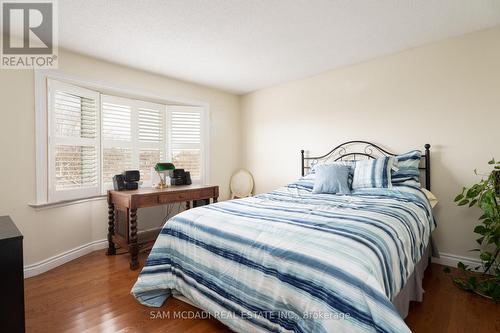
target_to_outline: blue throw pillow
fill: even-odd
[[[319,165],[315,167],[315,179],[313,188],[312,193],[344,194],[349,194],[351,193],[348,182],[350,168],[346,166],[337,165],[333,164],[327,164],[323,165]]]

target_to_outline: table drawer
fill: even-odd
[[[140,207],[149,206],[153,206],[158,204],[158,197],[156,196],[142,196],[137,198],[137,206]]]
[[[184,201],[188,201],[193,199],[192,194],[187,192],[183,192],[179,193],[168,193],[160,195],[158,199],[160,204],[164,203],[177,202]]]
[[[159,196],[159,204],[164,203],[184,201],[189,201],[201,199],[206,199],[210,198],[214,196],[214,189],[201,189],[201,190],[185,192],[175,193],[166,193]]]

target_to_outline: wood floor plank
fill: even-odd
[[[215,319],[158,318],[151,315],[151,311],[156,312],[192,311],[200,314],[198,309],[176,299],[170,299],[160,308],[156,309],[142,306],[129,294],[140,270],[129,271],[128,255],[106,256],[103,251],[96,251],[50,271],[25,281],[26,308],[26,327],[28,332],[52,333],[61,332],[80,332],[91,333],[98,332],[145,333],[182,332],[200,333],[231,332],[228,328]],[[465,293],[457,289],[443,272],[441,266],[432,264],[426,272],[424,283],[425,294],[423,303],[412,303],[406,321],[413,332],[431,333],[436,332],[476,332],[481,333],[500,332],[500,306],[478,296]],[[144,262],[146,256],[143,252],[140,256],[140,263]]]

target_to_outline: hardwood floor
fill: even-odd
[[[103,251],[97,251],[45,273],[25,281],[26,307],[26,327],[28,332],[152,332],[229,332],[231,331],[215,319],[200,319],[158,318],[164,314],[179,311],[190,311],[201,313],[196,308],[175,299],[170,299],[159,309],[148,308],[140,305],[129,293],[139,271],[129,271],[128,255],[105,256]],[[441,266],[433,264],[427,269],[424,284],[426,291],[423,303],[412,303],[411,310],[406,322],[414,332],[500,332],[500,305],[492,303],[478,296],[462,292],[453,286],[449,277],[444,274]],[[139,262],[143,263],[146,255],[141,253]]]

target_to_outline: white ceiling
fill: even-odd
[[[59,2],[59,39],[61,47],[84,54],[133,67],[238,93],[245,93],[280,83],[316,74],[326,70],[348,65],[449,37],[463,34],[500,24],[500,0],[174,0],[135,0],[63,0]]]

